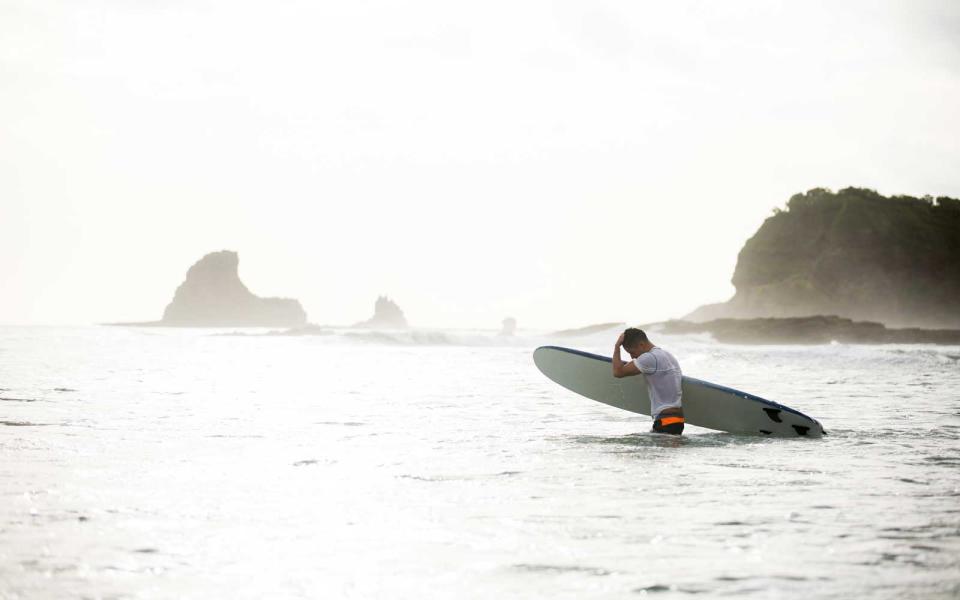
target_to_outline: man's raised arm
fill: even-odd
[[[613,377],[620,378],[639,374],[640,372],[636,365],[632,362],[624,362],[621,357],[621,351],[624,335],[621,334],[616,342],[612,357],[612,363]]]

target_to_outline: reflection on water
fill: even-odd
[[[201,331],[0,328],[0,596],[5,597],[534,597],[726,596],[846,598],[957,597],[960,586],[960,349],[924,347],[720,347],[695,338],[657,339],[680,358],[686,373],[784,402],[820,419],[831,434],[820,440],[756,438],[688,427],[681,438],[649,432],[650,421],[575,396],[541,377],[529,355],[545,339],[500,339],[461,332],[389,338],[213,336]],[[578,341],[585,350],[605,349],[608,339]]]
[[[573,436],[568,439],[574,443],[593,444],[599,444],[621,446],[626,450],[641,448],[679,448],[690,444],[690,437],[677,436],[659,433],[645,432],[619,436]]]

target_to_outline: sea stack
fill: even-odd
[[[166,308],[159,325],[182,327],[297,327],[306,324],[306,314],[298,300],[283,298],[263,298],[251,293],[238,276],[238,255],[235,251],[224,251],[209,253],[188,269],[185,281],[177,288],[173,299]]]
[[[370,319],[356,324],[352,327],[360,328],[377,329],[406,329],[408,325],[403,312],[395,302],[385,296],[379,296],[375,303],[374,314]]]
[[[507,337],[514,336],[516,331],[517,326],[517,322],[515,318],[511,317],[506,317],[502,322],[502,326],[499,335]]]

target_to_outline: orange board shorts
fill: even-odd
[[[681,416],[663,416],[655,420],[653,426],[653,431],[659,433],[664,433],[677,435],[681,435],[684,427],[684,418]]]

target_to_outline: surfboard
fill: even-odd
[[[682,401],[685,421],[689,424],[731,433],[778,437],[799,437],[820,438],[825,432],[818,421],[790,407],[738,390],[690,377],[684,376],[682,380]],[[650,401],[644,377],[640,375],[617,379],[611,373],[611,358],[577,350],[553,346],[536,348],[533,357],[537,368],[551,380],[572,391],[593,400],[635,413],[650,415]]]

